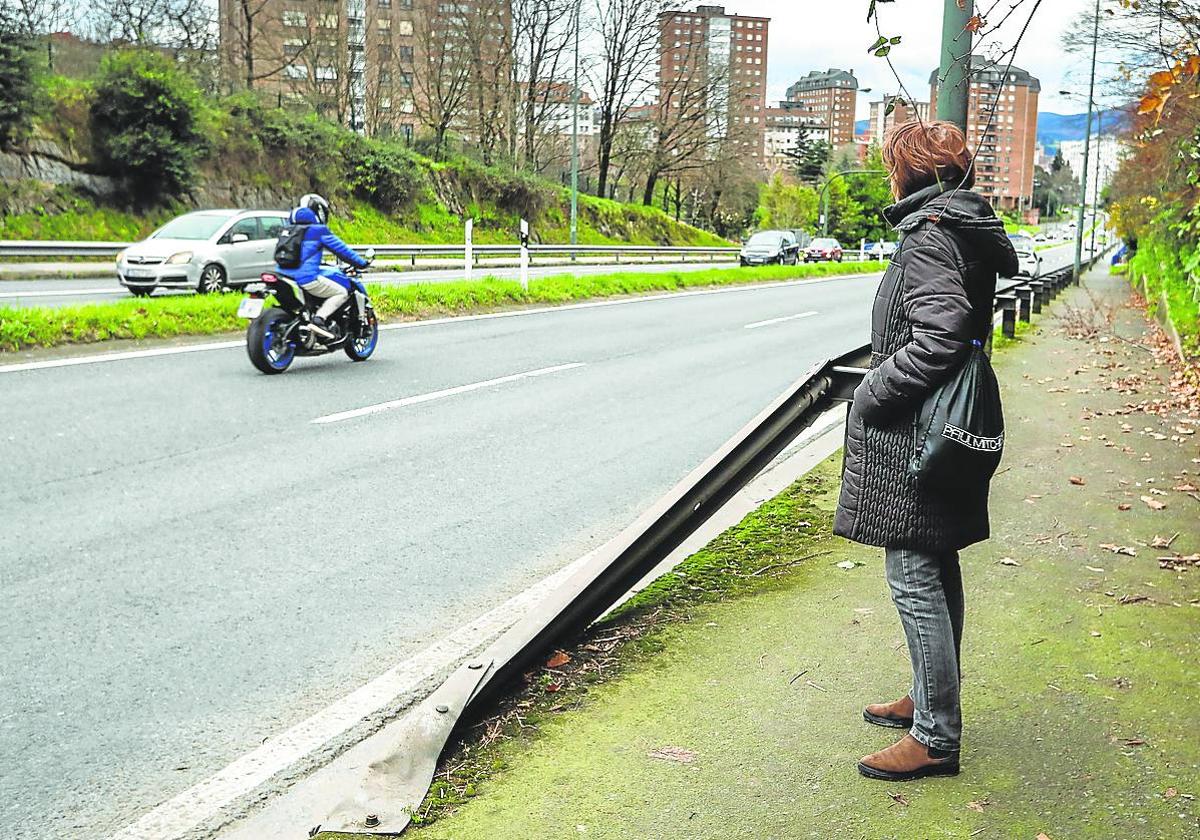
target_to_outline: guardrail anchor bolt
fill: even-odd
[[[473,662],[468,664],[468,669],[476,670],[482,668],[482,662]]]
[[[438,713],[445,713],[449,711],[449,707],[444,704],[440,704],[435,707]]]
[[[378,827],[380,823],[379,817],[375,814],[367,814],[364,821],[365,827],[370,828]]]

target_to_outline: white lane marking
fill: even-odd
[[[729,287],[663,293],[610,300],[602,300],[556,306],[550,306],[384,324],[379,327],[381,331],[410,329],[506,318],[512,318],[606,307],[619,306],[720,294],[750,292],[807,285],[815,285],[880,276],[881,272],[743,285]],[[111,354],[97,354],[50,361],[0,365],[0,374],[44,368],[51,368],[160,355],[169,355],[207,350],[225,349],[244,346],[244,341],[229,341],[199,345]]]
[[[589,553],[454,631],[408,659],[404,660],[328,707],[266,741],[210,777],[190,787],[111,836],[111,840],[165,840],[181,837],[210,819],[217,812],[351,729],[358,723],[393,706],[401,698],[419,690],[426,681],[448,670],[495,639],[592,558]]]
[[[808,311],[802,313],[770,319],[745,325],[745,329],[754,329],[779,323],[787,322],[812,316],[818,314],[816,311]]]
[[[541,376],[581,367],[586,364],[581,362],[573,362],[524,372],[399,399],[323,416],[312,420],[312,424],[327,424],[445,398],[485,388],[499,385],[523,379]]]
[[[121,352],[14,364],[0,366],[0,374],[31,370],[66,367],[88,364],[119,361],[142,358],[208,351],[244,346],[244,340],[215,342],[174,347]]]

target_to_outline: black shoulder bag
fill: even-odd
[[[914,434],[914,451],[908,470],[922,488],[937,490],[963,490],[986,486],[998,467],[1002,454],[1004,434],[1004,422],[997,380],[980,340],[972,340],[969,354],[957,372],[927,398],[916,416]]]

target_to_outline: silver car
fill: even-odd
[[[262,273],[273,268],[275,243],[287,220],[287,213],[282,211],[207,210],[188,213],[176,218],[118,255],[116,265],[119,281],[135,295],[148,295],[158,288],[193,289],[201,295],[257,281]]]
[[[1008,235],[1016,253],[1019,265],[1018,276],[1024,276],[1035,280],[1040,277],[1041,265],[1041,256],[1037,254],[1033,238],[1027,234],[1020,233]]]

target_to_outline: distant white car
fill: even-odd
[[[1042,233],[1038,233],[1038,234],[1034,236],[1034,243],[1044,243],[1048,241],[1048,239],[1046,235]]]
[[[1018,275],[1033,279],[1040,278],[1041,257],[1036,253],[1033,238],[1026,234],[1019,234],[1010,234],[1009,238],[1015,249],[1019,264]]]
[[[894,255],[898,247],[898,243],[894,241],[880,241],[871,243],[867,249],[867,255],[872,259],[878,260],[889,259]]]
[[[158,288],[192,289],[201,294],[216,292],[229,287],[243,286],[259,279],[260,275],[274,266],[274,248],[280,232],[288,219],[285,211],[253,211],[229,209],[197,211],[179,216],[154,232],[146,239],[129,247],[118,255],[116,265],[119,282],[137,296],[148,295]]]

